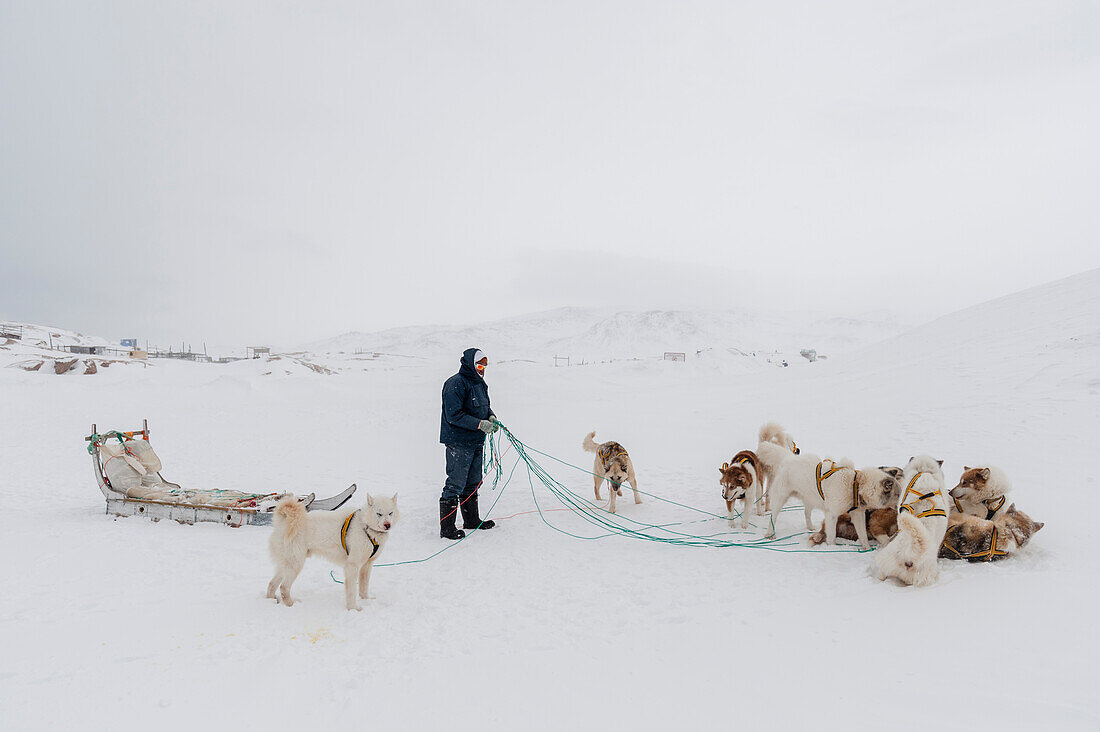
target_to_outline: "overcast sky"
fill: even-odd
[[[471,322],[560,306],[811,309],[830,315],[894,310],[921,319],[1100,265],[1100,2],[684,2],[411,2],[15,2],[0,0],[0,318],[44,323],[111,337],[215,343],[291,342],[405,324]]]

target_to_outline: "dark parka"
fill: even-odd
[[[478,429],[479,422],[495,415],[491,411],[487,385],[474,367],[474,356],[478,349],[470,348],[463,353],[459,372],[445,381],[442,391],[442,408],[440,438],[441,443],[451,445],[480,445],[484,441],[485,433]]]

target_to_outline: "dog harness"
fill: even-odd
[[[946,536],[941,546],[953,554],[955,559],[963,559],[973,562],[986,561],[984,562],[995,561],[1009,555],[1009,552],[998,548],[998,529],[994,527],[991,534],[991,539],[989,547],[985,550],[966,554],[959,552],[950,542],[948,536]]]
[[[827,458],[819,463],[815,469],[817,490],[820,496],[824,501],[822,482],[837,472],[844,468],[836,465],[834,461]],[[830,467],[826,472],[822,473],[822,468],[825,462],[829,462]]]
[[[947,516],[945,511],[936,507],[933,501],[931,508],[919,513],[913,506],[920,501],[927,500],[931,502],[932,496],[940,495],[942,499],[942,494],[939,489],[925,494],[918,494],[913,488],[916,482],[924,472],[917,472],[911,480],[903,496],[899,510],[908,512],[917,518],[922,518],[932,516]],[[911,492],[915,497],[909,501],[908,497]]]
[[[597,451],[597,454],[601,461],[605,471],[609,469],[611,460],[627,454],[626,450],[618,443],[613,442],[600,446]]]
[[[346,518],[342,526],[340,535],[341,543],[346,555],[351,555],[347,544],[346,538],[350,525],[352,521],[359,511],[355,511]],[[373,546],[373,550],[369,558],[373,558],[380,548],[379,544],[365,529],[364,533]]]
[[[1002,495],[999,499],[988,499],[980,502],[987,508],[987,514],[984,520],[991,521],[1006,501],[1007,496]],[[957,511],[960,513],[965,513],[957,498],[951,497]]]
[[[862,508],[864,508],[861,503],[858,491],[858,483],[860,474],[860,470],[856,470],[853,475],[852,488],[852,507],[848,509],[847,513],[851,513],[853,511]]]
[[[999,499],[989,499],[981,502],[987,507],[987,513],[986,520],[992,521],[998,510],[1002,507],[1006,500],[1006,496],[1002,495]]]
[[[746,455],[737,460],[730,463],[731,466],[735,464],[743,465],[747,463],[755,468],[752,458]]]

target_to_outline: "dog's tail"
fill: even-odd
[[[307,517],[306,510],[293,494],[288,494],[277,503],[274,511],[273,522],[275,529],[283,534],[284,538],[291,540],[297,537],[304,529]]]
[[[771,443],[786,447],[788,438],[787,433],[781,425],[775,422],[767,422],[760,427],[758,437],[760,443]]]
[[[938,552],[939,546],[933,547],[932,537],[922,522],[911,514],[902,510],[898,515],[898,528],[899,534],[904,531],[909,535],[912,547],[917,554],[922,556],[931,551]]]
[[[599,448],[599,444],[595,442],[594,437],[596,432],[595,430],[587,434],[583,442],[583,450],[590,452],[597,452]]]

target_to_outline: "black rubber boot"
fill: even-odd
[[[441,498],[439,502],[440,518],[440,537],[445,539],[456,540],[465,538],[465,532],[456,528],[456,521],[459,503],[457,499],[447,499]]]
[[[463,528],[470,530],[478,529],[485,530],[491,529],[495,527],[495,522],[491,520],[482,521],[479,516],[478,501],[478,494],[475,492],[468,497],[462,500],[461,509],[463,520]]]

